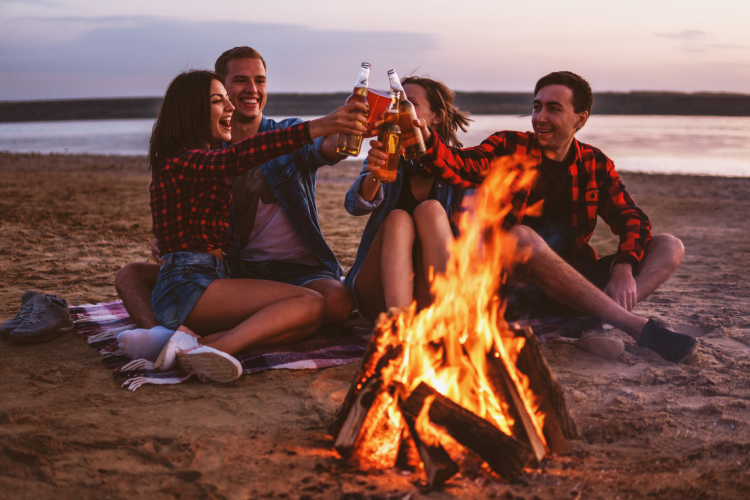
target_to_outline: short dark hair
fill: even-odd
[[[230,60],[245,58],[256,59],[260,59],[265,69],[267,69],[266,63],[261,54],[253,48],[246,46],[241,46],[239,47],[235,47],[226,51],[218,57],[215,63],[215,72],[226,78],[227,74],[227,67]]]
[[[203,149],[216,142],[212,135],[210,119],[210,88],[213,80],[217,80],[223,84],[225,79],[217,73],[204,70],[191,70],[180,74],[172,80],[168,87],[158,116],[154,124],[150,140],[148,160],[149,169],[153,172],[159,171],[161,161],[173,156],[183,149]]]
[[[589,83],[582,77],[574,73],[567,71],[558,71],[549,74],[541,78],[536,84],[534,91],[535,97],[541,89],[550,85],[562,85],[570,89],[573,93],[573,102],[574,110],[577,114],[586,110],[590,115],[593,103],[593,93]]]

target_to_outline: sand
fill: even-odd
[[[276,371],[244,377],[227,386],[194,381],[178,386],[146,386],[133,393],[123,389],[101,362],[98,352],[72,333],[41,345],[18,345],[0,340],[0,498],[219,498],[348,499],[420,497],[421,475],[392,470],[366,474],[348,468],[336,458],[325,430],[357,370],[357,364],[318,371]],[[683,240],[687,255],[674,277],[636,311],[668,322],[677,330],[700,338],[699,359],[693,366],[676,366],[637,346],[625,336],[626,352],[617,361],[607,361],[564,344],[545,344],[542,349],[567,392],[570,409],[582,433],[568,456],[547,458],[539,469],[526,471],[518,485],[488,474],[463,474],[451,480],[444,492],[432,493],[427,498],[589,499],[664,498],[746,498],[750,482],[750,311],[748,216],[750,212],[750,179],[624,174],[623,178],[637,202],[650,215],[656,232],[672,233]],[[0,322],[16,314],[22,293],[32,289],[60,295],[73,305],[114,300],[113,275],[125,262],[149,259],[150,225],[147,191],[149,180],[143,159],[125,157],[0,154]],[[322,169],[318,189],[322,229],[344,266],[351,266],[366,219],[350,217],[343,209],[343,196],[360,167],[351,163]],[[593,238],[598,250],[610,253],[616,241],[603,223]]]

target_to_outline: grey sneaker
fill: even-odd
[[[71,319],[66,301],[50,295],[38,295],[32,299],[33,309],[23,323],[9,334],[10,339],[17,342],[30,343],[38,343],[50,340],[73,329],[74,325]]]
[[[0,338],[8,339],[9,334],[23,323],[32,311],[33,307],[32,299],[38,295],[38,292],[34,291],[28,291],[22,296],[21,300],[22,304],[20,309],[16,316],[8,321],[0,325]]]

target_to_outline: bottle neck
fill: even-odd
[[[369,81],[370,67],[363,66],[361,68],[354,87],[357,88],[369,88]]]
[[[394,72],[389,72],[389,78],[390,84],[392,91],[396,92],[400,92],[400,99],[405,99],[405,93],[397,74]]]

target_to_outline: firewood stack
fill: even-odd
[[[578,437],[576,426],[568,411],[563,390],[551,372],[542,354],[537,340],[530,328],[507,330],[505,334],[524,338],[523,346],[517,354],[515,367],[523,376],[534,401],[534,410],[521,396],[522,387],[519,375],[512,376],[496,347],[486,354],[485,372],[495,396],[503,401],[504,415],[512,423],[510,436],[489,419],[480,417],[442,394],[424,380],[414,382],[417,386],[411,390],[403,383],[394,380],[389,374],[404,363],[404,349],[395,340],[399,323],[380,318],[362,362],[362,366],[329,430],[334,439],[334,447],[343,458],[363,470],[394,467],[416,468],[421,461],[430,488],[438,488],[460,470],[460,463],[470,458],[484,462],[496,473],[509,481],[516,481],[524,467],[536,467],[547,453],[564,454],[569,450],[567,440]]]

